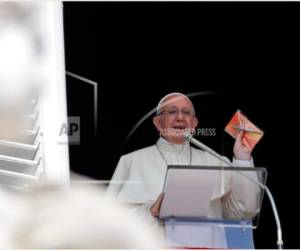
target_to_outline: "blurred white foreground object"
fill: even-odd
[[[21,248],[32,249],[80,249],[85,249],[89,248],[98,249],[123,249],[127,248],[144,249],[158,249],[160,248],[155,237],[147,226],[143,221],[138,220],[124,207],[111,201],[106,200],[101,189],[82,187],[65,188],[50,186],[42,186],[21,196],[17,196],[3,192],[0,208],[0,216],[4,219],[0,226],[0,231],[6,234],[1,235],[0,248],[4,248],[17,249]],[[11,208],[17,208],[14,212]]]
[[[61,134],[61,128],[67,124],[66,93],[64,58],[62,3],[57,1],[47,1],[43,2],[33,1],[6,1],[0,3],[0,129],[0,185],[24,191],[32,182],[40,181],[61,184],[69,184],[69,172],[68,139],[66,133]]]

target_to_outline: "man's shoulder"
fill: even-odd
[[[131,152],[123,155],[122,157],[126,158],[137,157],[149,156],[149,154],[152,154],[155,149],[155,143],[154,145],[148,146]]]

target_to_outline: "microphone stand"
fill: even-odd
[[[267,186],[259,182],[257,182],[248,177],[250,179],[260,186],[262,189],[266,191],[268,197],[271,204],[276,223],[277,227],[277,248],[279,249],[283,249],[282,231],[279,217],[276,205],[273,197],[272,194]],[[192,134],[186,132],[184,135],[186,140],[196,146],[207,152],[226,164],[227,165],[231,167],[234,167],[232,163],[226,158],[223,157],[215,151],[199,141],[194,138],[193,138]]]

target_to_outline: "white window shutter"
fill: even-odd
[[[63,22],[62,3],[55,1],[46,1],[44,2],[7,2],[1,3],[0,24],[11,23],[18,29],[27,30],[33,37],[30,44],[35,48],[35,62],[29,66],[32,78],[28,80],[36,80],[37,91],[26,100],[26,107],[19,112],[24,122],[21,134],[13,138],[5,138],[5,131],[0,138],[0,185],[21,189],[25,188],[33,182],[47,182],[55,184],[69,185],[69,165],[68,142],[67,133],[61,133],[62,126],[67,124],[66,82],[65,80]],[[29,83],[22,78],[11,75],[0,74],[0,86],[0,91],[4,90],[9,94],[1,94],[8,101],[1,106],[8,108],[4,113],[9,113],[13,93],[6,90],[10,80],[18,86],[15,90],[24,88],[24,94],[33,82]],[[6,43],[7,39],[6,35],[11,36],[13,32],[0,32],[0,45],[6,53],[5,46],[11,51],[7,54],[7,58],[12,60],[12,72],[18,71],[13,68],[18,66],[18,60],[22,61],[22,53],[14,54],[14,48],[9,46],[15,42],[12,36],[12,42]],[[8,66],[4,63],[0,63],[0,68]],[[24,63],[29,58],[25,52]],[[17,16],[16,21],[11,18]],[[6,58],[1,58],[0,60],[6,60]],[[15,39],[19,39],[18,34]],[[22,18],[26,18],[25,22]]]

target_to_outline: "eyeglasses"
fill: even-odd
[[[169,116],[175,116],[179,115],[179,111],[184,117],[190,117],[194,116],[194,111],[190,109],[186,108],[184,108],[180,110],[178,108],[174,107],[171,108],[163,110],[157,114],[160,115],[165,114]]]

